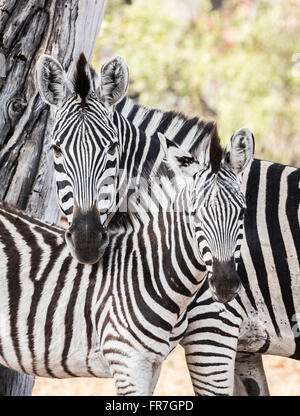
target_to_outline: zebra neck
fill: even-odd
[[[212,121],[205,121],[196,117],[189,119],[181,113],[173,111],[164,111],[157,109],[150,109],[142,105],[134,103],[132,99],[126,97],[118,103],[116,107],[117,112],[125,117],[136,126],[150,135],[160,132],[164,134],[168,139],[173,141],[191,153],[197,155],[198,146],[202,139],[213,132],[214,124]]]
[[[140,187],[147,188],[156,176],[162,174],[159,170],[164,166],[163,161],[165,157],[165,153],[157,136],[149,136],[143,131],[139,129],[121,115],[115,112],[114,116],[114,120],[119,136],[119,141],[121,150],[119,170],[119,175],[117,179],[117,198],[116,211],[121,210],[122,212],[126,211],[128,200],[132,194],[140,191]],[[167,168],[163,172],[167,177]]]
[[[183,311],[198,288],[207,271],[204,263],[200,260],[199,251],[196,241],[194,218],[190,194],[191,190],[188,185],[181,189],[172,189],[171,184],[165,183],[165,187],[158,187],[155,195],[151,195],[150,202],[147,194],[141,192],[136,200],[131,196],[129,203],[129,213],[135,235],[140,235],[138,246],[145,247],[145,257],[151,253],[154,269],[159,270],[150,278],[159,279],[160,285],[169,286],[169,303],[179,305],[178,314]]]
[[[110,302],[123,305],[119,311],[125,327],[139,319],[140,314],[145,314],[146,318],[145,324],[150,332],[154,329],[166,340],[178,321],[179,317],[192,300],[204,273],[200,271],[191,246],[187,244],[191,229],[183,211],[162,213],[148,217],[148,222],[141,221],[132,228],[116,233],[112,238],[101,263],[97,265],[80,265],[70,256],[64,240],[63,230],[48,225],[23,214],[22,212],[0,204],[0,254],[2,271],[0,277],[0,288],[5,290],[0,303],[3,311],[7,303],[3,301],[6,293],[15,302],[20,293],[27,310],[40,299],[42,289],[47,286],[49,291],[43,291],[43,301],[45,305],[51,305],[53,299],[58,300],[62,293],[70,293],[83,285],[88,294],[85,309],[90,310],[91,316],[95,318],[95,326],[91,325],[90,330],[97,330],[98,334],[106,333],[101,326],[107,319],[112,320]],[[90,319],[79,313],[79,319]],[[9,319],[14,322],[16,314]],[[53,292],[49,287],[53,284]]]

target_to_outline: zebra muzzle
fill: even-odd
[[[225,303],[229,302],[234,299],[239,292],[241,287],[241,281],[235,267],[235,263],[233,258],[227,262],[222,262],[215,258],[213,260],[213,272],[211,276],[208,281],[210,289],[211,290],[213,299],[221,303]]]
[[[95,205],[89,210],[84,212],[77,207],[74,211],[73,220],[71,225],[64,235],[72,255],[81,263],[86,264],[93,264],[98,262],[103,256],[108,243],[108,235],[100,220],[100,215]]]

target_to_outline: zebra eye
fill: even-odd
[[[52,145],[52,149],[53,149],[56,156],[57,157],[62,157],[62,152],[60,148],[56,145]]]
[[[113,144],[109,147],[108,152],[110,155],[114,155],[117,147],[117,144],[115,143]]]

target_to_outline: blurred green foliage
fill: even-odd
[[[221,137],[227,142],[237,128],[247,125],[253,129],[256,141],[256,156],[262,158],[300,167],[300,135],[299,131],[300,91],[300,0],[225,0],[221,9],[211,11],[211,2],[200,0],[133,0],[131,6],[120,0],[109,0],[93,62],[97,68],[112,55],[119,54],[126,58],[130,74],[129,96],[136,96],[138,102],[149,107],[181,111],[189,117],[197,116],[217,120]]]

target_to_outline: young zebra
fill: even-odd
[[[241,257],[238,264],[238,273],[242,280],[243,288],[236,301],[230,303],[231,311],[238,310],[242,307],[247,313],[245,317],[240,311],[235,314],[243,316],[244,327],[255,328],[255,336],[243,330],[238,348],[245,353],[238,353],[236,364],[237,385],[235,394],[269,394],[260,354],[274,354],[299,359],[300,355],[300,339],[299,335],[300,315],[300,298],[298,289],[300,277],[300,216],[299,212],[300,194],[300,169],[255,159],[243,174],[242,188],[246,195],[245,234],[241,250]],[[172,112],[164,113],[158,110],[150,110],[135,104],[130,99],[124,99],[117,105],[117,110],[139,127],[150,132],[159,131],[197,156],[197,147],[210,127],[196,118],[188,120],[181,115]],[[196,345],[210,345],[210,331],[223,331],[223,345],[226,352],[226,337],[230,339],[232,331],[235,331],[235,320],[224,332],[224,322],[216,314],[212,315],[208,292],[205,296],[203,286],[198,294],[206,299],[203,305],[195,301],[189,308],[188,316],[189,320],[188,331],[183,342],[187,352],[187,359],[191,375],[195,372],[195,368],[207,359],[201,355],[200,347],[196,352]],[[193,382],[196,393],[207,384],[207,380],[199,376],[196,371]],[[214,316],[212,328],[208,328],[202,317]],[[211,387],[206,386],[208,395]],[[202,328],[206,326],[207,334]]]
[[[197,160],[171,143],[164,142],[164,150],[168,155],[167,160],[161,163],[159,175],[161,179],[155,190],[157,210],[149,210],[148,195],[143,191],[139,194],[140,202],[132,196],[130,200],[130,213],[123,216],[121,224],[116,217],[112,219],[106,248],[100,261],[93,265],[82,265],[71,257],[61,230],[33,219],[0,203],[0,318],[0,363],[12,369],[34,375],[50,377],[70,377],[81,376],[114,377],[118,394],[129,395],[146,395],[152,393],[158,377],[161,364],[170,351],[180,340],[186,328],[186,310],[207,272],[202,257],[203,235],[207,235],[205,227],[205,206],[209,205],[211,213],[217,210],[220,202],[228,207],[230,220],[234,211],[238,214],[245,201],[234,170],[237,155],[234,146],[230,149],[228,160],[222,162],[215,173],[210,158],[216,135],[202,143],[201,159]],[[232,355],[226,357],[227,367],[231,366],[232,377],[238,331],[232,341]],[[217,236],[238,241],[238,231],[232,237],[230,225]],[[244,137],[242,141],[247,148],[252,146],[252,137]],[[224,393],[230,394],[233,383],[232,379]],[[211,243],[210,252],[214,253],[213,240],[207,238],[207,242]],[[172,182],[175,171],[182,173]],[[153,175],[146,178],[150,183],[154,180]],[[182,180],[183,175],[194,180]],[[224,376],[215,382],[223,383]],[[234,141],[240,140],[239,134]]]

